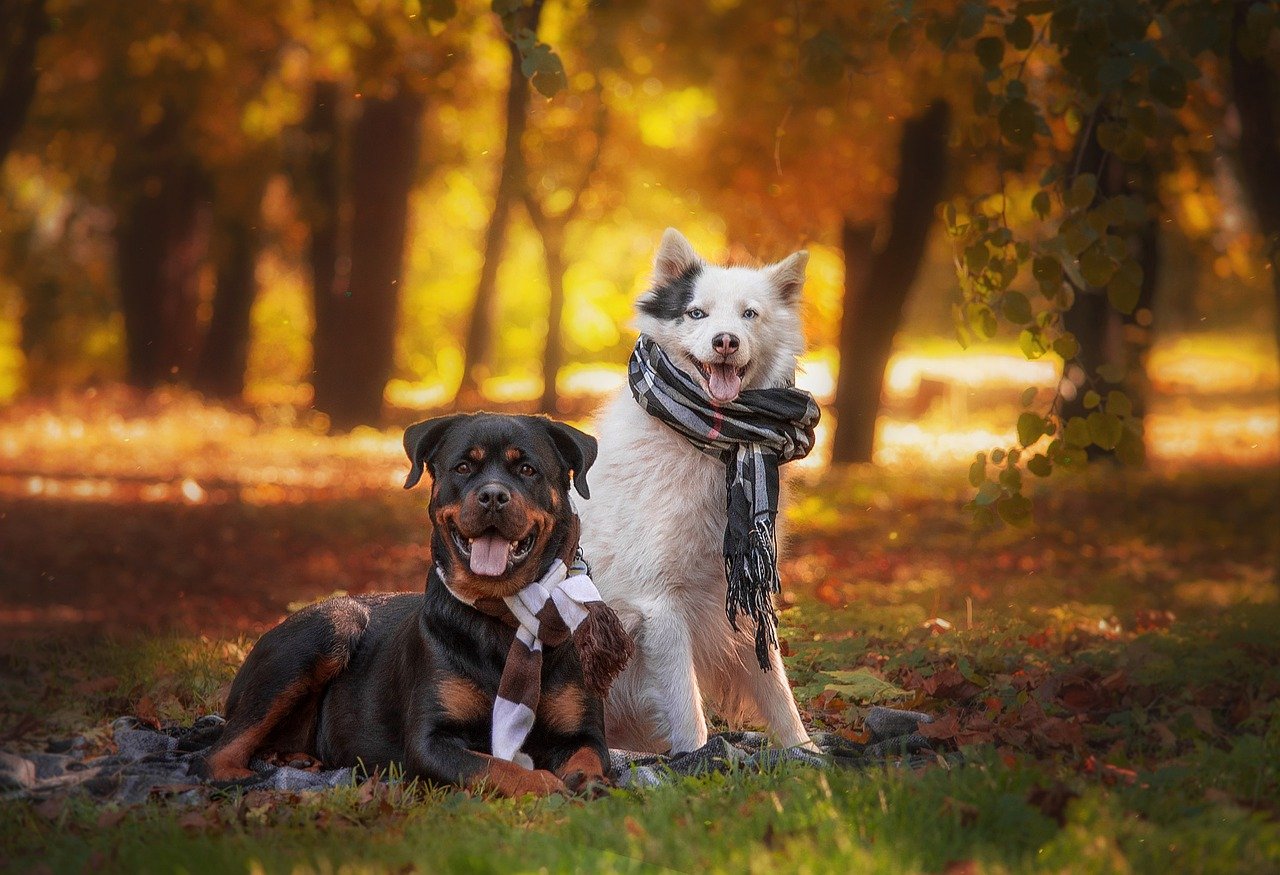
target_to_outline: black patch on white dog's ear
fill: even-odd
[[[686,238],[672,227],[665,231],[655,257],[651,290],[645,293],[636,304],[640,312],[658,319],[669,320],[679,318],[685,311],[692,298],[695,282],[703,267],[703,263]]]
[[[468,417],[468,414],[453,414],[416,423],[407,428],[404,435],[404,447],[411,464],[411,468],[404,485],[405,490],[411,488],[419,482],[424,472],[424,465],[429,462],[444,436],[455,424]]]
[[[549,419],[544,421],[548,433],[565,469],[573,473],[573,485],[583,498],[590,498],[586,474],[596,459],[598,451],[598,443],[596,438],[566,424]]]
[[[805,274],[809,256],[807,250],[801,250],[766,268],[766,272],[784,303],[793,304],[799,300],[805,281]]]

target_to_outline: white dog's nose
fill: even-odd
[[[738,351],[740,344],[739,338],[736,335],[728,333],[720,333],[715,336],[713,340],[713,347],[716,352],[723,356],[727,356]]]

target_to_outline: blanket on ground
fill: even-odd
[[[51,744],[44,753],[15,753],[0,751],[0,796],[42,798],[77,789],[100,801],[133,804],[158,796],[199,801],[211,787],[237,786],[256,790],[307,791],[349,785],[364,776],[351,768],[302,768],[255,759],[251,764],[256,776],[230,784],[212,785],[199,778],[198,764],[221,733],[225,722],[219,715],[208,715],[187,726],[152,727],[135,717],[120,717],[114,724],[115,754],[86,758],[84,738]],[[611,775],[618,787],[648,788],[690,776],[735,770],[759,771],[787,761],[814,767],[921,766],[938,760],[927,739],[918,733],[919,724],[931,722],[929,715],[873,706],[864,721],[871,740],[860,744],[833,734],[817,733],[813,738],[821,754],[805,750],[769,747],[766,736],[753,732],[725,732],[714,735],[698,750],[670,756],[611,750]]]

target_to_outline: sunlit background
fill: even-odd
[[[634,299],[646,286],[652,253],[664,226],[678,226],[708,258],[771,261],[804,246],[812,255],[803,301],[808,344],[798,381],[825,405],[816,452],[797,467],[820,478],[829,463],[848,254],[841,229],[862,228],[879,247],[901,173],[897,151],[904,124],[937,99],[952,103],[947,200],[957,203],[996,184],[993,158],[966,103],[975,61],[921,46],[903,57],[868,38],[862,74],[840,91],[810,92],[798,64],[811,33],[783,4],[710,3],[696,27],[681,4],[546,4],[536,36],[565,66],[559,89],[512,75],[511,45],[489,4],[441,4],[363,0],[353,5],[167,2],[145,16],[67,0],[48,0],[49,30],[39,42],[35,93],[0,173],[0,494],[55,501],[276,505],[395,487],[403,474],[400,429],[418,418],[459,408],[549,412],[589,427],[592,410],[623,385]],[[1155,472],[1275,465],[1280,451],[1273,286],[1263,247],[1229,165],[1236,122],[1223,108],[1221,79],[1204,78],[1185,109],[1185,128],[1158,175],[1160,277],[1154,301],[1137,312],[1133,367],[1144,389],[1147,464]],[[1064,364],[1054,353],[1029,361],[1009,334],[964,348],[955,340],[956,256],[937,216],[892,343],[871,459],[885,470],[963,472],[976,452],[1014,444],[1020,393],[1034,386],[1039,407],[1051,405]],[[392,319],[382,341],[336,321],[337,374],[385,349],[390,364],[372,415],[338,425],[316,393],[319,299],[371,296],[387,300]],[[153,269],[168,278],[148,323],[153,347],[187,331],[159,373],[138,380],[129,351],[129,277]],[[200,357],[229,344],[214,328],[237,263],[244,269],[243,359],[219,385],[204,379]],[[404,246],[376,256],[393,272],[372,292],[358,282],[381,238],[397,239],[397,219],[376,210],[401,199]],[[559,369],[550,401],[543,381],[555,279],[563,278]],[[494,316],[481,345],[468,336],[489,256]],[[1011,221],[1030,224],[1031,180],[1007,177]],[[511,88],[528,92],[519,154],[507,150]],[[491,245],[502,178],[513,178],[502,245]],[[327,267],[334,287],[322,290],[317,240],[337,228]],[[361,128],[381,111],[398,113],[400,128]],[[884,24],[874,4],[849,15],[873,28]],[[399,189],[378,175],[397,159],[405,166]],[[392,185],[371,204],[359,199],[364,184]],[[460,395],[471,344],[476,387]],[[340,192],[324,214],[326,171]],[[399,136],[408,158],[376,151]],[[1051,85],[1047,58],[1028,68]],[[122,252],[147,262],[128,274]],[[1052,133],[1069,143],[1070,118]],[[147,203],[170,211],[147,219]],[[361,243],[362,220],[375,232]]]

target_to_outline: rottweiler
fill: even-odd
[[[598,452],[594,437],[544,417],[462,413],[416,423],[405,431],[404,445],[412,466],[404,487],[412,488],[429,468],[432,484],[430,504],[432,562],[424,592],[334,598],[298,611],[262,636],[235,678],[226,702],[226,729],[207,757],[208,777],[217,780],[245,779],[252,756],[304,753],[331,767],[401,765],[407,774],[440,784],[485,788],[504,796],[584,791],[607,782],[602,696],[631,653],[631,641],[603,602],[590,603],[592,618],[570,636],[548,634],[548,611],[538,611],[532,625],[544,620],[540,677],[522,677],[523,704],[505,703],[515,669],[505,674],[521,624],[504,606],[535,590],[527,588],[578,557],[579,523],[568,496],[571,485],[588,498],[587,474]],[[495,757],[495,697],[518,711],[528,704],[518,756]]]

